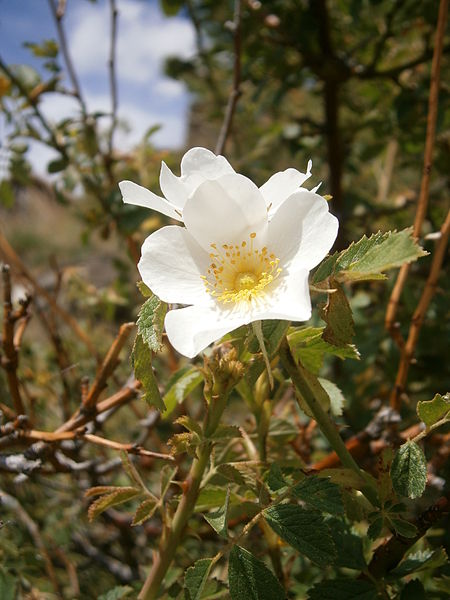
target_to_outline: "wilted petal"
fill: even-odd
[[[164,198],[158,196],[149,190],[130,181],[125,180],[118,183],[125,203],[132,204],[154,210],[179,221],[183,220],[182,219],[180,212],[177,212],[174,206]]]
[[[328,203],[320,195],[304,190],[291,195],[279,208],[269,223],[268,238],[268,244],[270,248],[278,257],[282,265],[287,266],[295,263],[295,269],[303,268],[310,270],[324,258],[334,243],[339,226],[338,221],[329,211]]]
[[[149,236],[145,241],[142,248],[142,256],[137,267],[145,284],[162,300],[169,303],[196,304],[206,305],[211,303],[211,297],[207,292],[202,278],[208,267],[209,257],[195,241],[185,228],[177,226],[168,226],[160,229]]]
[[[232,315],[215,307],[207,308],[196,306],[191,306],[181,309],[173,310],[167,313],[165,320],[165,326],[167,334],[172,345],[178,352],[187,357],[192,358],[214,341],[243,324],[243,322],[239,315]]]
[[[238,174],[224,175],[215,181],[206,181],[199,186],[186,203],[183,214],[186,227],[199,244],[209,252],[211,243],[221,244],[238,243],[248,239],[250,233],[255,233],[258,240],[264,245],[267,227],[267,209],[263,198],[255,184],[245,177]]]

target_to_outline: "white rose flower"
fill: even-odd
[[[222,155],[217,156],[212,152],[204,148],[192,148],[183,157],[181,163],[181,177],[176,177],[163,161],[160,176],[160,187],[165,197],[161,197],[146,189],[130,181],[123,181],[119,183],[124,202],[155,210],[178,221],[183,221],[183,210],[190,195],[205,181],[214,181],[227,174],[235,174],[234,170],[226,159]],[[307,173],[302,173],[293,168],[277,173],[270,178],[260,189],[269,209],[269,218],[274,214],[280,203],[301,186],[311,175],[312,162],[308,161]]]
[[[319,194],[298,188],[300,179],[294,169],[276,174],[260,189],[249,179],[233,171],[224,158],[212,156],[209,178],[194,169],[194,161],[188,161],[189,169],[182,168],[182,178],[166,177],[171,184],[162,186],[171,203],[181,209],[185,226],[166,226],[151,234],[144,242],[138,269],[146,285],[164,302],[188,305],[168,312],[164,321],[168,338],[177,351],[192,358],[211,343],[239,326],[266,319],[305,321],[311,317],[311,304],[308,283],[308,272],[325,257],[337,236],[338,220],[329,212],[327,202]],[[204,150],[195,149],[185,156],[199,157],[198,164],[206,165]],[[178,202],[175,192],[177,188],[183,191]]]

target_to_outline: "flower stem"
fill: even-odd
[[[290,376],[295,387],[308,407],[322,432],[338,456],[343,466],[351,469],[358,474],[365,486],[361,490],[371,503],[376,502],[375,497],[375,490],[367,489],[372,487],[365,474],[360,468],[346,447],[335,425],[316,398],[309,385],[307,379],[303,375],[304,368],[301,364],[297,364],[293,357],[286,338],[281,343],[279,354],[283,365]]]
[[[206,438],[201,445],[197,448],[197,454],[193,461],[188,475],[184,483],[182,496],[170,526],[165,527],[160,543],[158,552],[155,552],[152,567],[137,600],[155,600],[160,597],[159,593],[160,587],[169,568],[182,538],[186,525],[193,512],[199,493],[204,473],[209,462],[214,443],[207,438],[213,434],[219,424],[229,394],[229,390],[214,395],[204,422],[203,433]]]

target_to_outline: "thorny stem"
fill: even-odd
[[[165,526],[158,551],[154,553],[154,558],[152,567],[137,600],[155,600],[159,597],[159,589],[170,566],[188,521],[192,514],[197,500],[204,473],[209,462],[213,446],[212,441],[206,440],[197,450],[197,455],[193,461],[188,475],[183,485],[183,493],[170,526]],[[203,431],[205,437],[211,436],[218,426],[228,398],[229,391],[225,391],[214,396],[215,404],[211,404],[204,422]]]
[[[348,450],[337,430],[334,424],[315,397],[307,381],[303,376],[303,367],[294,360],[286,338],[281,342],[280,351],[280,358],[283,365],[290,377],[295,387],[308,407],[322,432],[338,456],[343,466],[353,470],[360,478],[362,483],[369,484],[365,474],[360,468]],[[373,504],[374,499],[373,494],[364,486],[363,492]]]

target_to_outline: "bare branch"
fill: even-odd
[[[234,9],[233,29],[234,47],[233,83],[226,109],[224,120],[215,149],[215,154],[223,154],[228,136],[230,132],[237,102],[241,94],[240,88],[241,78],[241,16],[242,8],[240,0],[235,0]]]
[[[109,61],[108,60],[109,70],[109,75],[111,99],[112,108],[111,115],[111,125],[109,133],[109,140],[108,145],[110,158],[112,157],[113,149],[113,142],[114,134],[117,123],[117,109],[118,105],[117,86],[117,81],[115,68],[116,52],[117,30],[118,11],[116,5],[116,0],[110,0],[111,24],[111,35]]]
[[[443,47],[443,41],[446,27],[448,7],[448,0],[441,0],[437,25],[435,45],[432,64],[427,124],[423,172],[420,193],[414,223],[414,237],[420,237],[422,225],[426,215],[429,193],[429,183],[432,164],[437,115],[440,77],[440,70]],[[385,327],[394,339],[398,339],[399,335],[398,329],[395,325],[395,319],[400,299],[409,271],[409,265],[404,265],[400,270],[389,300],[385,320]]]

